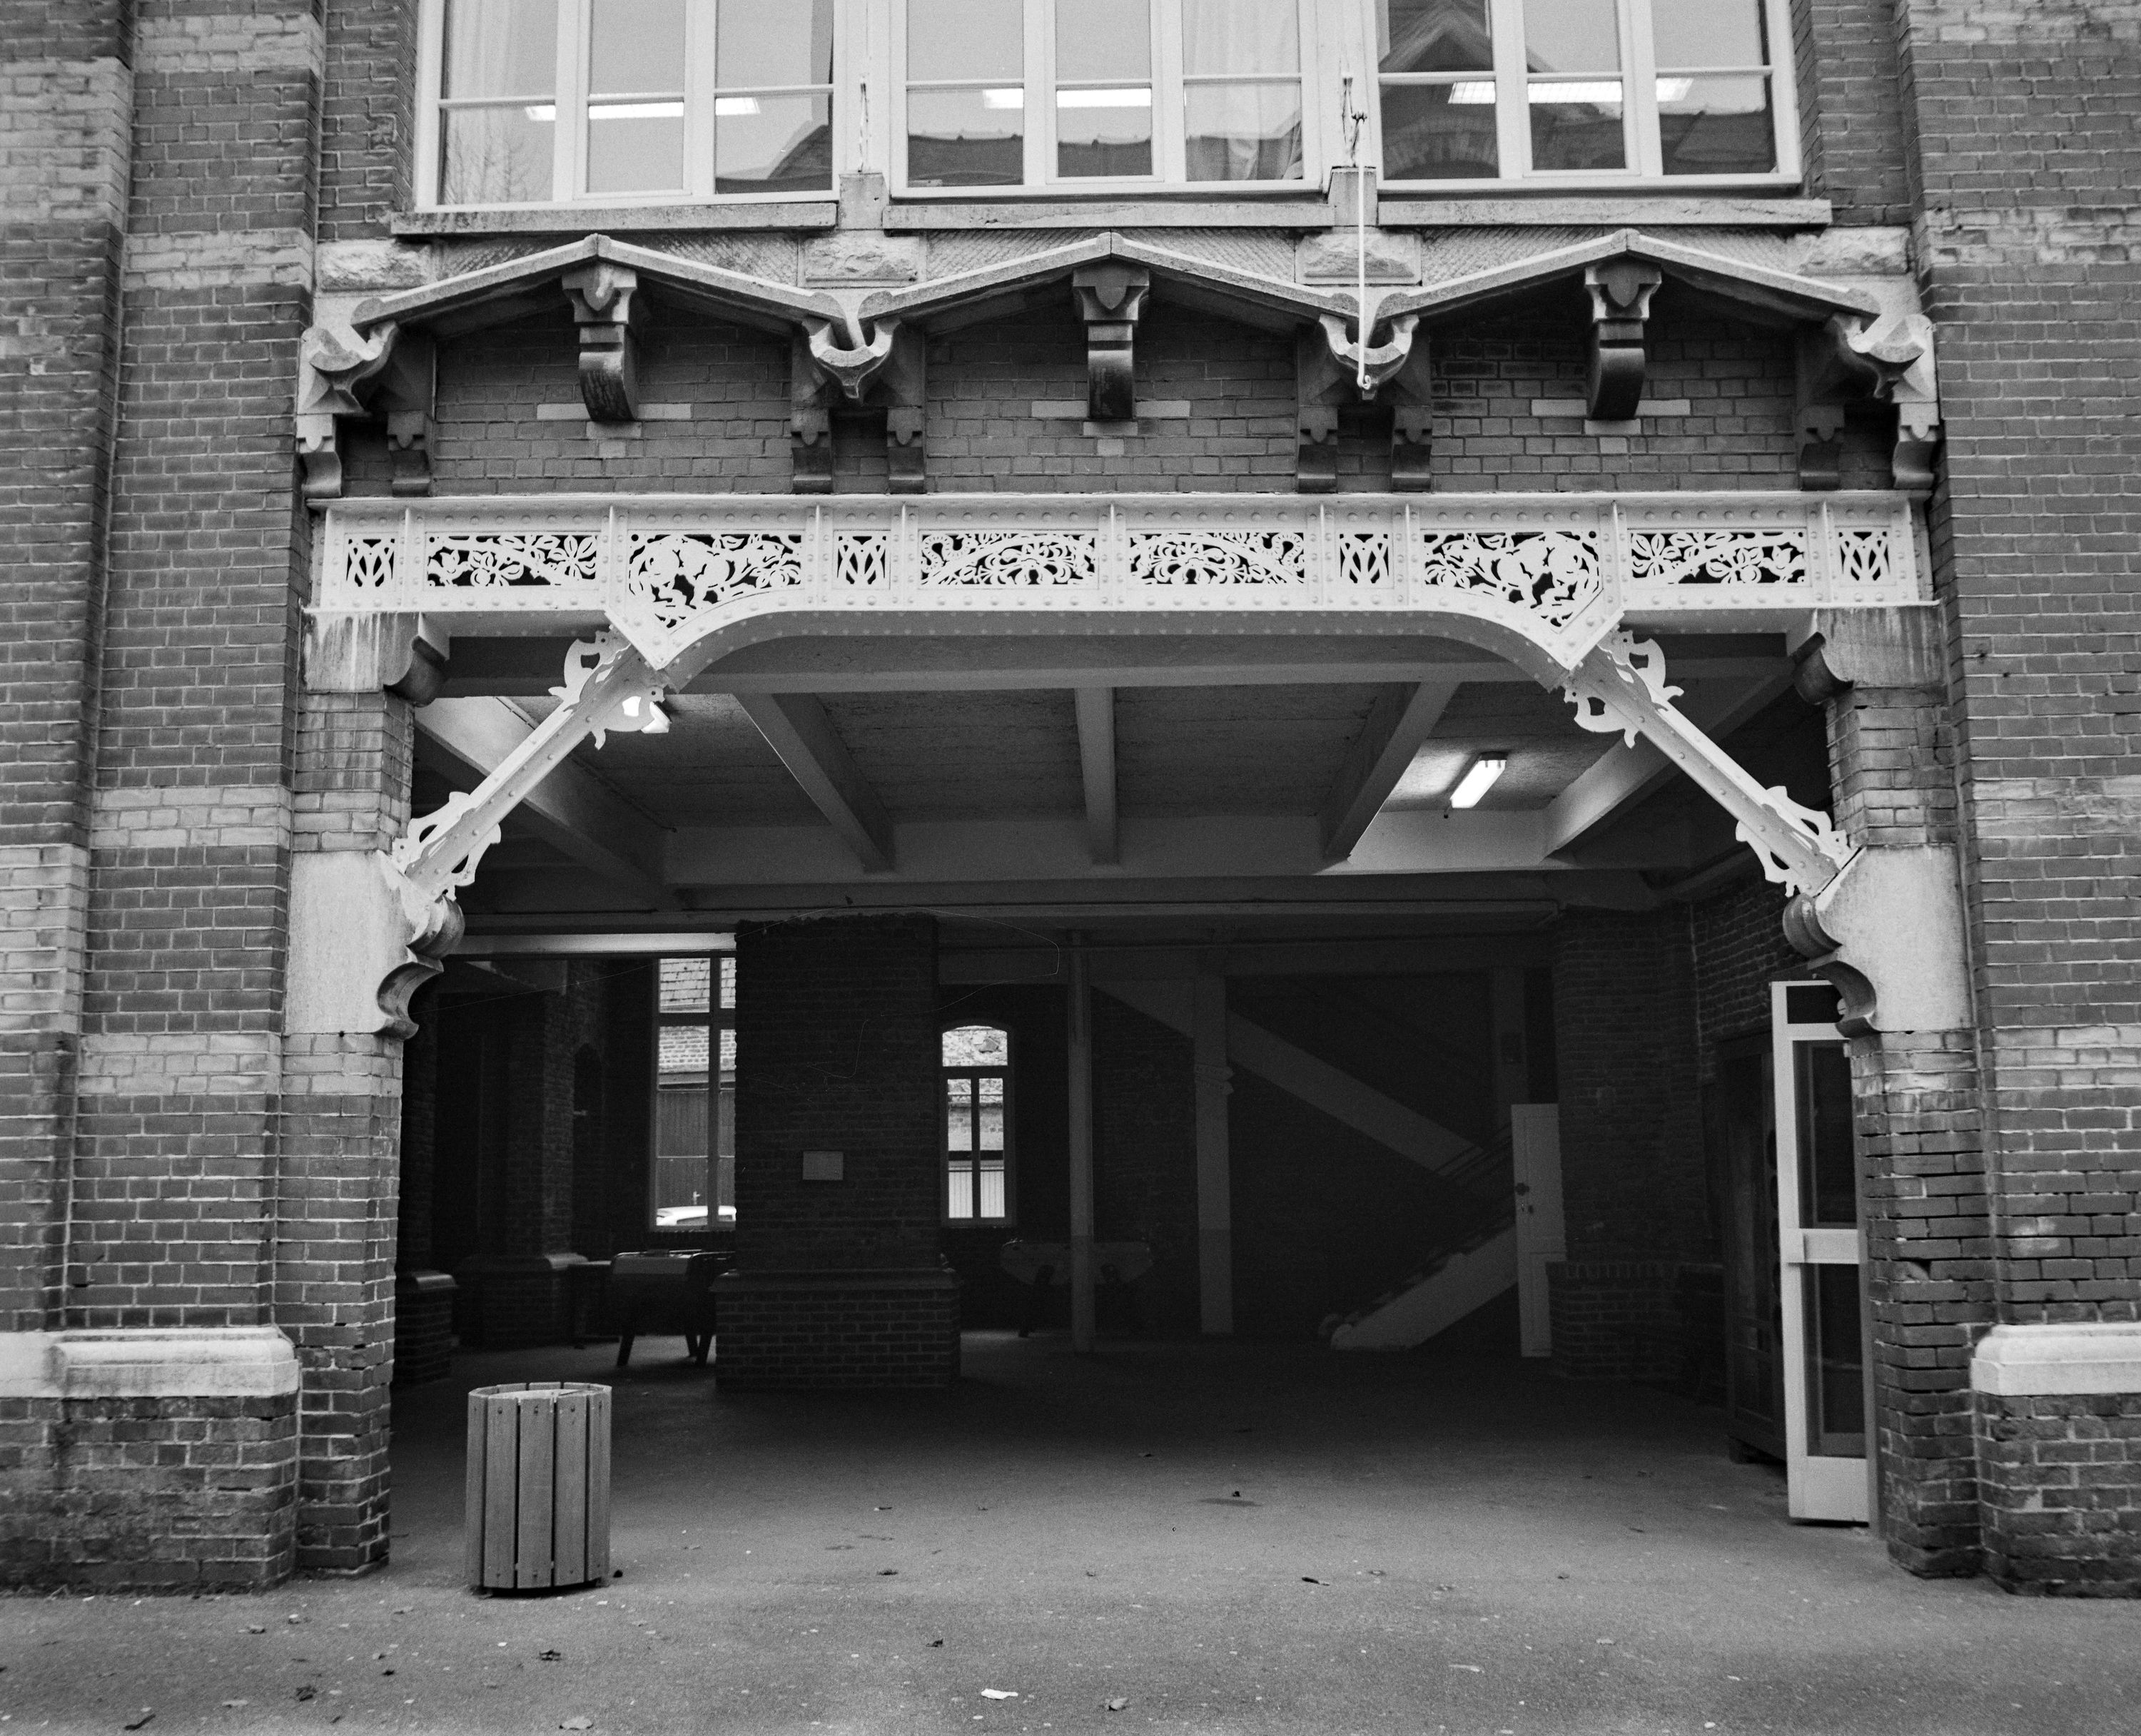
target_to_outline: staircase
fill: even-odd
[[[1329,1324],[1328,1341],[1337,1350],[1401,1350],[1424,1343],[1518,1284],[1518,1269],[1509,1134],[1506,1130],[1488,1144],[1474,1148],[1453,1163],[1445,1175],[1495,1204],[1491,1215],[1459,1242],[1435,1251],[1420,1268],[1364,1307]]]

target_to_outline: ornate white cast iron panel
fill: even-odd
[[[1325,628],[1365,614],[1459,617],[1516,632],[1566,669],[1617,626],[1774,628],[1815,607],[1889,606],[1927,597],[1910,504],[1901,494],[1739,494],[1370,496],[1316,503],[1280,495],[833,497],[721,495],[342,501],[327,507],[314,607],[323,611],[423,612],[467,632],[616,627],[657,671],[723,623],[771,612],[991,611],[1193,616],[1170,630],[1210,630],[1244,612],[1322,617]]]

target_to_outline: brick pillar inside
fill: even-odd
[[[1882,1030],[1850,1041],[1874,1358],[1874,1442],[1879,1461],[1880,1526],[1892,1557],[1923,1576],[1976,1571],[1980,1545],[1969,1366],[1972,1340],[1991,1316],[1991,1242],[1975,1032],[1961,1030]],[[1827,705],[1836,820],[1853,841],[1876,849],[1955,843],[1954,739],[1938,688],[1858,686],[1833,695]]]
[[[937,1104],[939,1059],[934,920],[901,916],[744,926],[737,934],[736,1266],[719,1281],[716,1377],[724,1387],[926,1387],[948,1384],[958,1370],[958,1284],[940,1254],[942,1202]]]
[[[1568,1378],[1678,1383],[1686,1376],[1691,1344],[1680,1298],[1686,1268],[1714,1265],[1717,1255],[1706,1210],[1697,1072],[1693,958],[1686,912],[1674,909],[1649,914],[1570,913],[1557,926],[1553,989],[1568,1259],[1548,1268],[1554,1367]]]

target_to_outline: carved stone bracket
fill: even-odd
[[[791,346],[790,423],[792,493],[810,494],[831,493],[834,481],[834,458],[831,435],[831,410],[827,379],[819,371],[809,333],[800,327],[793,334]]]
[[[395,496],[428,497],[432,488],[431,459],[436,429],[436,346],[429,333],[407,333],[395,347],[390,364],[380,379],[376,406],[384,416],[392,468],[391,489]]]
[[[1869,401],[1893,405],[1898,420],[1890,460],[1896,488],[1914,491],[1930,490],[1942,430],[1932,322],[1920,312],[1894,312],[1873,320],[1833,317],[1822,328],[1802,332],[1798,351],[1799,402],[1798,421],[1802,487],[1828,489],[1840,485],[1841,440],[1848,403]]]
[[[1646,739],[1737,820],[1735,836],[1756,851],[1766,878],[1797,893],[1817,892],[1829,883],[1852,857],[1852,848],[1824,814],[1798,804],[1780,787],[1763,788],[1671,703],[1682,691],[1667,684],[1662,657],[1655,644],[1617,631],[1589,652],[1562,686],[1582,728],[1603,733],[1622,733],[1632,747],[1639,735]]]
[[[1088,414],[1095,422],[1122,422],[1134,420],[1134,337],[1149,288],[1149,273],[1144,268],[1111,261],[1077,268],[1070,280],[1086,332],[1089,378]]]
[[[591,420],[598,422],[628,422],[638,420],[638,401],[636,324],[643,320],[644,303],[639,296],[637,273],[605,259],[564,274],[560,281],[571,305],[578,337],[578,378],[582,396]]]
[[[1423,491],[1430,486],[1429,466],[1432,409],[1432,387],[1427,343],[1414,315],[1393,320],[1390,342],[1364,351],[1336,316],[1325,315],[1318,327],[1299,327],[1297,336],[1297,489],[1301,493],[1328,493],[1336,487],[1336,435],[1339,411],[1343,405],[1382,397],[1392,406],[1392,487],[1400,491]]]
[[[561,685],[551,690],[559,706],[502,759],[473,792],[455,794],[439,809],[415,822],[390,852],[392,865],[425,899],[450,899],[455,890],[472,882],[484,853],[499,839],[501,821],[583,740],[592,735],[599,749],[613,728],[658,734],[669,726],[659,703],[667,684],[622,637],[604,631],[591,641],[576,642],[568,652]]]
[[[870,341],[859,349],[839,347],[835,329],[829,321],[809,320],[803,327],[812,359],[818,370],[850,401],[861,402],[866,385],[883,368],[890,357],[898,322],[890,318],[879,322]]]
[[[462,914],[453,898],[425,895],[379,851],[303,852],[292,858],[285,1034],[293,1038],[409,1037],[416,1030],[407,1009],[416,990],[441,970],[441,960],[460,938]]]
[[[1591,418],[1602,420],[1628,420],[1637,416],[1646,373],[1646,330],[1651,299],[1663,279],[1659,268],[1628,258],[1588,266],[1583,277],[1592,308],[1587,378],[1587,411]]]
[[[1847,1036],[1880,1031],[1964,1030],[1972,1023],[1968,974],[1962,944],[1964,923],[1956,851],[1949,845],[1863,848],[1819,891],[1803,891],[1788,905],[1784,923],[1786,937],[1839,992],[1843,1005],[1839,1025]]]
[[[926,340],[920,332],[890,317],[877,322],[869,342],[861,348],[839,347],[831,322],[811,320],[800,327],[793,347],[791,375],[792,492],[830,493],[834,480],[830,420],[838,400],[885,411],[888,490],[898,494],[925,493]]]
[[[390,322],[376,329],[368,338],[347,340],[324,326],[308,328],[300,342],[298,386],[294,416],[298,454],[304,472],[301,494],[307,499],[340,498],[343,486],[338,423],[342,418],[366,416],[369,413],[359,394],[389,366],[396,348],[397,327]]]
[[[437,697],[445,682],[450,650],[450,635],[436,622],[416,613],[365,614],[338,611],[306,611],[302,665],[306,690],[315,692],[390,692],[419,707]]]

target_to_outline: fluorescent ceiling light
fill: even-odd
[[[982,91],[983,106],[987,109],[1005,110],[1022,110],[1025,105],[1025,94],[1023,87],[1002,87],[998,88],[986,88]]]
[[[681,100],[626,102],[590,102],[587,113],[591,120],[652,119],[682,118],[683,105]]]
[[[1101,108],[1148,109],[1153,105],[1150,87],[1062,90],[1056,92],[1057,106],[1061,109]]]
[[[1471,809],[1476,805],[1503,774],[1508,764],[1506,753],[1481,754],[1474,759],[1449,795],[1449,805],[1454,809]]]
[[[1450,106],[1491,106],[1495,101],[1497,89],[1492,79],[1474,79],[1457,81],[1449,86],[1447,101]]]
[[[1529,87],[1529,101],[1534,103],[1618,103],[1622,96],[1619,81],[1533,81]],[[1496,100],[1496,85],[1491,78],[1455,81],[1449,86],[1449,106],[1491,106]],[[1689,97],[1695,82],[1691,77],[1659,77],[1656,81],[1657,100],[1662,102],[1681,102]]]
[[[1619,79],[1558,81],[1533,81],[1529,86],[1529,101],[1533,104],[1617,105],[1622,101],[1622,88]]]
[[[746,96],[716,96],[714,106],[716,116],[757,116],[762,112],[759,99]]]
[[[530,105],[524,109],[525,117],[531,121],[547,124],[554,122],[556,112],[554,104]]]
[[[1691,92],[1694,81],[1688,77],[1661,77],[1656,80],[1657,101],[1667,102],[1685,101]]]

